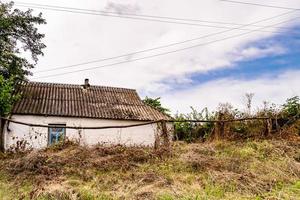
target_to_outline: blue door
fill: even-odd
[[[49,145],[56,144],[64,140],[65,136],[65,130],[64,126],[66,125],[55,125],[51,124],[54,126],[59,126],[61,127],[49,128]]]

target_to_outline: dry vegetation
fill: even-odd
[[[174,143],[171,155],[164,152],[155,152],[151,149],[147,149],[135,147],[127,148],[121,146],[109,147],[100,146],[92,148],[86,148],[70,143],[63,146],[58,146],[42,151],[35,151],[21,154],[3,155],[1,159],[0,199],[142,199],[158,199],[162,200],[177,199],[300,199],[300,142],[295,137],[292,141],[276,139],[270,140],[253,140],[245,142],[221,141],[189,144],[181,142]]]

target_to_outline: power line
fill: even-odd
[[[155,50],[161,49],[186,43],[213,36],[218,35],[232,31],[236,30],[238,28],[232,28],[232,29],[209,34],[195,38],[183,41],[160,46],[148,49],[146,49],[129,53],[124,54],[122,55],[96,60],[70,65],[59,67],[53,68],[46,70],[38,71],[35,73],[41,73],[45,72],[54,71],[61,69],[64,69],[71,68],[83,65],[101,62],[129,56]],[[287,15],[293,12],[294,11],[291,11],[283,13],[279,15],[278,15],[251,23],[247,25],[243,25],[242,27],[266,21]],[[294,19],[290,19],[290,21],[292,20]]]
[[[149,21],[166,23],[173,24],[185,25],[196,26],[206,27],[213,28],[220,28],[227,29],[231,27],[219,26],[211,25],[199,24],[183,22],[168,21],[162,20],[145,18],[141,18],[126,16],[122,16],[114,15],[99,13],[87,12],[71,10],[63,9],[50,8],[38,6],[27,6],[16,4],[17,6],[24,7],[34,8],[47,10],[56,11],[66,12],[73,13],[84,14],[91,15],[102,16],[118,18],[132,19],[136,20]]]
[[[68,74],[76,73],[78,72],[87,71],[100,68],[108,67],[122,64],[127,63],[133,62],[141,60],[147,59],[169,54],[178,52],[194,48],[201,46],[209,45],[210,44],[223,41],[234,38],[243,36],[251,33],[256,31],[248,31],[248,32],[231,36],[220,39],[215,40],[208,42],[199,44],[192,46],[187,47],[175,50],[162,53],[144,57],[139,58],[125,61],[109,64],[96,67],[93,67],[85,69],[78,70],[62,73],[55,74],[51,75],[34,78],[34,79],[43,78],[47,78],[60,76]],[[287,20],[285,21],[271,25],[270,26],[270,27],[276,25],[274,26],[281,24],[289,22],[291,20]]]
[[[69,7],[54,6],[38,4],[20,3],[16,3],[17,6],[41,9],[56,11],[74,13],[83,14],[94,15],[110,17],[119,18],[132,19],[136,20],[149,21],[166,23],[173,24],[187,25],[194,26],[206,27],[213,28],[230,29],[231,27],[215,25],[201,24],[184,22],[160,20],[161,19],[169,19],[184,20],[184,19],[169,17],[164,17],[148,15],[127,14],[123,15],[114,12],[98,11],[86,9],[82,9]],[[289,28],[281,27],[273,27],[271,28],[287,29]],[[143,18],[139,18],[141,17],[148,17],[157,18],[159,19]],[[264,30],[260,30],[260,32],[270,32],[272,31]],[[252,29],[245,29],[239,28],[239,30],[254,30]],[[198,20],[193,20],[189,19],[189,21],[200,21]],[[201,21],[203,22],[210,23],[207,21]],[[279,31],[278,31],[278,33],[284,33]],[[113,14],[119,14],[117,15],[111,15]],[[141,16],[139,17],[133,17],[135,16]],[[261,27],[265,27],[263,26],[258,26]],[[187,18],[186,21],[188,21]]]
[[[248,2],[244,2],[231,0],[218,0],[221,1],[232,3],[244,4],[248,5],[259,6],[273,8],[284,9],[289,10],[300,11],[300,8],[293,8],[289,7],[277,6],[273,5],[261,4]]]
[[[58,6],[43,4],[30,3],[20,2],[14,2],[17,4],[30,5],[42,7],[56,8],[63,9],[67,9],[81,11],[94,12],[98,13],[111,14],[122,16],[124,15],[127,16],[143,17],[152,18],[164,19],[173,20],[199,22],[209,23],[220,24],[234,25],[235,26],[245,25],[246,24],[228,22],[224,22],[207,20],[196,19],[184,18],[180,18],[165,16],[150,15],[131,13],[124,13],[108,11],[100,10],[85,9],[72,7]],[[258,27],[262,27],[264,26],[258,25],[250,25],[253,26]],[[282,27],[277,27],[276,28],[282,29],[286,29],[288,28]]]

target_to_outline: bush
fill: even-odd
[[[182,140],[188,142],[193,142],[197,140],[203,140],[208,137],[211,133],[214,127],[214,123],[207,122],[203,123],[193,122],[188,122],[185,120],[214,120],[214,114],[209,112],[207,108],[203,109],[200,113],[192,107],[191,106],[192,111],[188,114],[178,114],[174,117],[177,122],[175,122],[175,139],[178,140]]]
[[[192,111],[187,114],[178,114],[174,117],[177,122],[175,124],[175,139],[188,142],[203,141],[210,137],[214,133],[212,138],[242,139],[251,138],[261,138],[266,137],[271,129],[273,133],[282,133],[282,130],[290,129],[292,127],[293,134],[297,134],[300,135],[300,126],[296,123],[300,118],[300,98],[296,96],[286,100],[286,103],[281,106],[279,106],[265,102],[263,108],[254,113],[251,113],[251,100],[247,101],[246,111],[244,112],[234,108],[231,104],[227,103],[220,104],[216,111],[209,113],[207,107],[199,112],[192,107],[191,106]],[[197,122],[188,122],[188,120],[194,121],[199,120],[205,120],[209,121],[216,120],[233,120],[248,117],[267,117],[273,119],[267,123],[267,120],[257,119],[241,121],[227,122],[223,126],[219,123],[205,122],[201,123]],[[287,137],[290,133],[284,133]]]
[[[297,117],[295,118],[299,119],[300,109],[300,100],[299,96],[294,96],[294,97],[287,99],[285,104],[283,104],[283,108],[282,111],[283,117]]]

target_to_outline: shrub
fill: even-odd
[[[207,122],[203,123],[193,122],[188,122],[184,120],[213,120],[214,118],[214,113],[209,113],[208,109],[204,108],[201,112],[199,112],[191,106],[192,111],[188,114],[178,114],[174,117],[177,122],[175,122],[175,139],[180,140],[182,140],[188,142],[193,142],[197,140],[203,140],[208,137],[211,133],[213,129],[214,125],[214,123]]]
[[[300,118],[300,98],[297,96],[287,99],[285,104],[278,106],[274,104],[271,104],[265,101],[262,109],[258,109],[255,113],[251,113],[251,107],[252,95],[249,96],[247,103],[247,108],[246,113],[235,108],[230,103],[224,103],[220,104],[215,112],[208,112],[207,107],[199,112],[192,107],[191,106],[192,111],[187,114],[178,114],[174,117],[177,122],[175,124],[175,139],[190,142],[194,142],[198,140],[205,140],[210,137],[214,133],[212,138],[242,139],[251,138],[259,138],[266,137],[271,129],[273,133],[283,133],[282,130],[293,128],[292,130],[294,134],[300,134],[300,127],[297,122]],[[205,122],[200,123],[198,122],[188,122],[188,120],[194,121],[199,120],[206,120],[210,121],[215,120],[231,120],[243,118],[247,118],[248,117],[268,117],[273,119],[269,121],[262,119],[256,119],[241,121],[225,122],[223,127],[221,123]],[[284,135],[290,135],[288,133]]]
[[[285,104],[283,104],[283,108],[282,111],[283,117],[295,117],[299,119],[300,109],[300,100],[299,96],[294,96],[294,97],[287,99]]]

